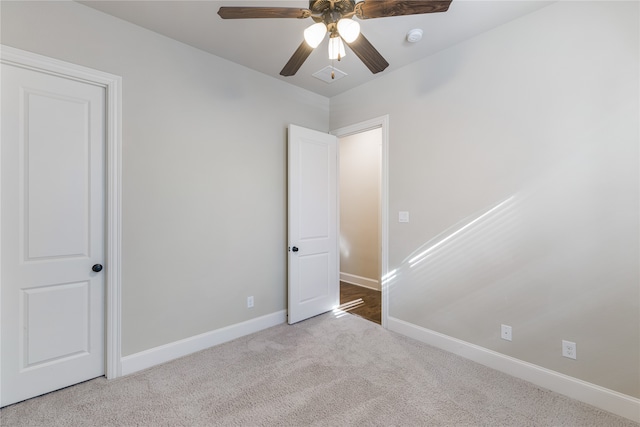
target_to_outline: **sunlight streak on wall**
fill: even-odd
[[[457,235],[461,233],[489,215],[513,201],[514,195],[508,198],[479,216],[467,223],[436,243],[427,247],[428,248],[415,256],[409,259],[408,263],[411,268],[424,261],[429,254],[434,250]],[[431,241],[436,240],[441,236],[438,236]],[[446,234],[446,232],[441,234]]]

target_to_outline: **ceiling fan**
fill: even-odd
[[[329,59],[341,59],[345,54],[343,39],[373,74],[383,71],[389,64],[385,59],[361,33],[359,23],[351,18],[366,19],[443,12],[447,11],[452,0],[309,0],[309,9],[281,7],[221,7],[218,12],[222,19],[282,18],[295,18],[302,19],[311,17],[315,23],[305,30],[304,39],[280,73],[283,76],[294,76],[311,53],[329,33]]]

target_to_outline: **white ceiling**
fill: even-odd
[[[381,76],[491,29],[548,5],[553,1],[507,1],[453,0],[448,11],[440,13],[361,20],[361,31],[391,65],[384,71],[374,76],[348,48],[346,56],[340,61],[335,61],[334,66],[348,75],[332,83],[326,83],[311,75],[332,63],[328,58],[326,39],[309,57],[294,77],[281,77],[279,72],[303,40],[303,30],[314,22],[310,19],[257,19],[223,20],[216,13],[221,6],[274,6],[307,8],[309,4],[307,0],[228,0],[224,1],[202,0],[144,0],[140,1],[132,0],[94,0],[80,2],[88,6],[255,70],[328,97],[335,95]],[[414,27],[424,30],[423,40],[413,45],[405,40],[406,33]]]

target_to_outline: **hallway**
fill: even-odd
[[[342,310],[361,317],[376,323],[381,324],[381,292],[373,289],[355,285],[341,281],[340,284],[340,302]]]

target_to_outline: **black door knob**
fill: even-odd
[[[100,264],[96,264],[92,266],[92,271],[96,272],[100,272],[103,268],[104,267]]]
[[[299,250],[295,245],[293,248],[292,246],[292,251],[294,252],[298,252]]]

